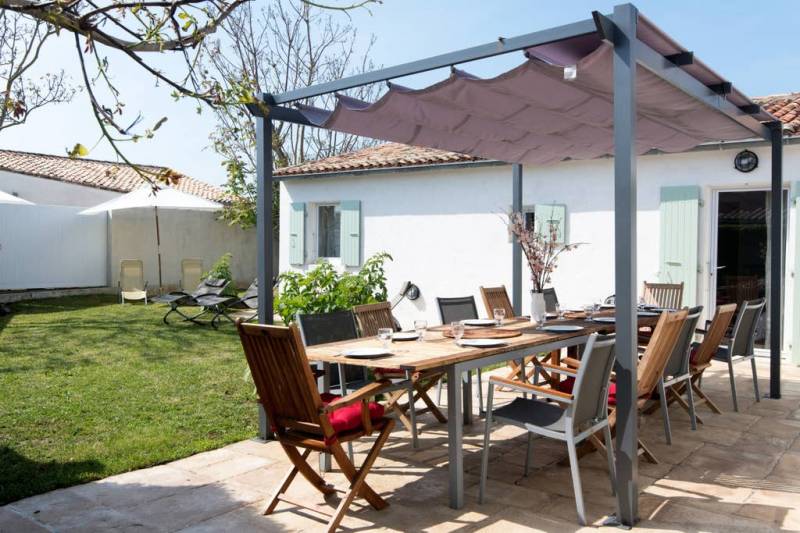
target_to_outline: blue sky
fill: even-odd
[[[750,96],[800,91],[800,59],[792,26],[785,22],[794,18],[796,3],[788,0],[763,3],[743,0],[709,1],[643,0],[635,3],[641,12]],[[590,17],[592,9],[609,13],[617,2],[603,1],[444,0],[384,0],[383,4],[350,15],[364,43],[371,33],[378,37],[370,55],[376,64],[388,66],[490,41],[500,36],[509,37]],[[208,136],[214,123],[211,113],[196,114],[191,102],[174,103],[168,88],[158,86],[138,69],[111,53],[110,57],[116,82],[123,91],[127,109],[143,111],[146,123],[152,124],[164,115],[170,117],[154,139],[124,146],[131,159],[137,162],[169,166],[194,177],[218,184],[224,182],[225,177],[218,158],[208,146]],[[0,134],[0,147],[48,153],[62,154],[77,141],[92,147],[100,136],[84,94],[79,94],[72,103],[48,108],[35,114],[27,124]],[[76,82],[79,75],[73,41],[68,35],[50,41],[38,70],[65,68]],[[472,73],[484,76],[495,74],[520,62],[520,55],[512,54],[503,58],[463,66]],[[402,80],[403,85],[420,86],[441,79],[447,73],[439,71]],[[93,148],[90,158],[114,159],[111,149],[101,144]],[[162,68],[169,69],[173,63],[165,57]]]

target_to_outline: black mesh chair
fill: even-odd
[[[437,304],[439,309],[441,320],[444,325],[459,321],[479,318],[474,296],[456,297],[445,298],[437,297]],[[477,369],[477,396],[480,415],[484,414],[482,384],[482,376],[481,369]],[[437,404],[441,404],[441,395],[442,391],[441,379],[437,385]]]
[[[345,310],[327,313],[307,314],[297,312],[296,319],[304,345],[309,346],[354,339],[358,338],[355,316],[351,310]],[[371,383],[366,367],[357,367],[338,364],[338,375],[331,376],[331,385],[337,385],[340,396],[345,396],[351,391],[355,391],[367,384]],[[348,442],[348,451],[352,461],[353,453],[352,444]]]
[[[553,288],[546,288],[543,290],[543,294],[545,302],[546,313],[552,314],[557,312],[558,300],[555,289]]]
[[[765,306],[766,300],[762,299],[743,302],[735,323],[732,336],[727,346],[721,347],[714,356],[715,360],[727,363],[728,367],[734,410],[739,411],[733,365],[750,360],[751,364],[755,398],[756,402],[760,402],[760,396],[758,384],[754,348],[755,335],[759,319]]]
[[[692,349],[691,345],[700,316],[703,310],[703,306],[698,306],[689,310],[687,317],[679,333],[675,346],[659,383],[659,402],[661,406],[666,442],[671,445],[671,431],[668,407],[673,400],[683,403],[680,392],[681,386],[685,387],[687,394],[687,401],[692,430],[697,430],[697,417],[695,411],[694,400],[691,382],[690,362]]]

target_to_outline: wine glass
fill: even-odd
[[[558,302],[556,302],[555,307],[555,312],[559,321],[564,319],[565,310],[562,307]]]
[[[414,320],[414,327],[416,334],[417,332],[419,342],[423,342],[426,329],[427,329],[427,320]]]
[[[392,328],[379,328],[377,337],[382,343],[384,349],[389,350],[393,332]]]
[[[505,310],[506,309],[500,308],[497,308],[493,309],[493,317],[495,321],[498,326],[502,326],[506,315]]]
[[[590,320],[593,318],[594,314],[594,306],[592,305],[584,305],[583,308],[584,312],[586,316],[586,320]]]
[[[465,328],[464,324],[460,322],[451,322],[451,330],[455,339],[455,343],[460,346],[460,341],[464,334]]]

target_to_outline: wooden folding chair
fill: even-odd
[[[684,283],[682,282],[676,284],[666,283],[649,283],[645,281],[643,289],[643,299],[646,304],[656,306],[667,309],[677,309],[682,307],[682,299],[684,287]]]
[[[366,478],[394,426],[394,419],[383,417],[384,409],[380,404],[368,400],[389,386],[389,382],[374,382],[346,396],[320,395],[306,357],[305,350],[297,327],[293,324],[288,327],[246,324],[238,320],[237,327],[259,398],[265,410],[273,432],[293,465],[279,484],[264,510],[265,515],[270,515],[281,501],[331,517],[326,527],[329,532],[335,531],[343,518],[346,511],[356,496],[363,497],[376,511],[387,507],[388,503],[366,483]],[[325,496],[339,492],[344,495],[333,512],[327,507],[294,500],[284,494],[299,472],[304,477]],[[331,454],[350,483],[348,491],[338,491],[324,481],[306,461],[312,451]],[[353,441],[376,431],[378,435],[360,468],[356,468],[342,448],[342,443]]]
[[[433,370],[408,374],[400,368],[376,368],[374,371],[377,379],[388,379],[396,382],[404,380],[408,381],[408,387],[387,393],[388,399],[385,408],[395,413],[397,417],[409,431],[412,437],[412,447],[417,447],[418,429],[416,425],[416,416],[428,412],[432,413],[440,423],[447,423],[447,418],[429,396],[429,391],[445,374],[439,370]],[[376,336],[379,328],[390,328],[395,329],[395,320],[391,312],[391,305],[388,301],[379,303],[360,305],[352,308],[362,337]],[[425,403],[426,407],[422,409],[417,409],[414,404],[420,399]],[[401,402],[404,397],[409,399],[405,402]]]
[[[493,317],[494,309],[504,309],[506,318],[515,318],[516,316],[504,285],[497,287],[479,287],[486,311],[488,317]],[[550,374],[539,365],[540,359],[536,356],[529,356],[524,358],[523,364],[526,369],[532,364],[532,368],[526,371],[525,377],[527,382],[535,376],[538,368],[539,373],[548,380],[552,380]],[[505,379],[519,379],[521,372],[519,361],[508,361],[507,365],[509,369]],[[544,361],[550,360],[551,363],[556,363],[558,359],[553,357],[553,352],[543,358]]]
[[[693,353],[690,360],[691,386],[693,392],[696,397],[695,402],[696,407],[704,404],[708,406],[711,411],[717,414],[721,414],[721,410],[716,405],[702,390],[702,377],[705,370],[711,366],[711,362],[718,350],[732,321],[737,309],[737,305],[734,303],[717,306],[714,317],[706,329],[699,329],[695,331],[704,335],[702,343],[694,346]]]
[[[679,334],[688,315],[688,310],[684,309],[676,312],[663,312],[658,322],[651,340],[643,356],[639,362],[637,370],[637,406],[639,413],[643,413],[659,383],[678,339]],[[608,402],[610,411],[609,416],[609,422],[612,432],[616,429],[616,383],[612,383],[609,388]],[[604,445],[599,435],[593,435],[579,451],[578,455],[583,456],[597,449],[606,450]],[[543,367],[565,374],[571,371],[576,377],[581,363],[570,358],[568,366],[556,366],[544,363]],[[639,454],[652,463],[658,463],[657,457],[652,453],[640,439],[638,443]],[[571,393],[575,382],[574,378],[569,378],[559,383],[558,391],[562,392]]]

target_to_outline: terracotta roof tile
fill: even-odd
[[[113,162],[7,150],[0,150],[0,169],[18,173],[119,192],[129,192],[144,185],[142,178],[129,166]],[[225,192],[220,188],[178,173],[179,178],[174,187],[181,191],[214,201],[225,201]],[[156,173],[168,170],[164,166],[140,165],[144,169]]]
[[[352,152],[275,170],[275,175],[280,177],[385,168],[391,168],[477,161],[482,160],[477,157],[429,148],[404,145],[397,143],[386,143]],[[755,98],[755,102],[763,106],[766,110],[784,123],[784,130],[786,135],[800,135],[800,93],[786,94]]]

